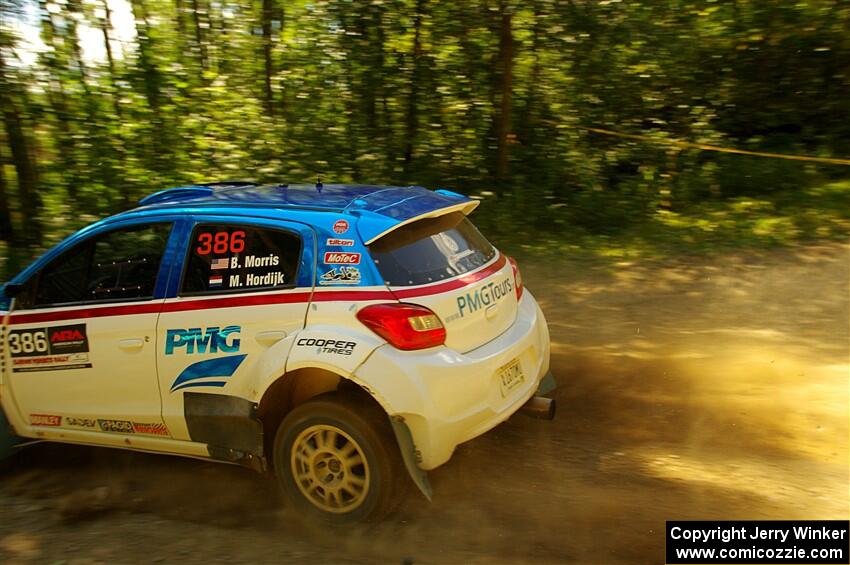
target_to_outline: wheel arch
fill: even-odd
[[[367,399],[388,415],[387,407],[366,387],[356,382],[344,373],[320,367],[310,366],[299,368],[286,372],[273,381],[266,389],[259,400],[256,417],[263,423],[266,453],[270,453],[270,448],[274,440],[274,436],[280,424],[289,412],[314,397],[330,392],[341,391]]]
[[[386,415],[391,426],[406,468],[412,481],[430,502],[432,490],[425,471],[420,470],[416,461],[416,449],[409,429],[402,419],[392,417],[384,401],[367,386],[342,373],[319,367],[303,367],[286,372],[271,383],[264,392],[258,404],[257,416],[263,426],[264,434],[264,452],[271,454],[275,435],[280,424],[290,411],[307,401],[320,395],[337,391],[342,391],[359,397],[373,404]],[[272,470],[272,457],[266,457],[268,468]]]

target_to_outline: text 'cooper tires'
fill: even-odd
[[[273,456],[276,477],[286,497],[296,508],[310,513],[322,519],[335,522],[348,522],[380,519],[397,504],[404,490],[401,486],[407,478],[387,416],[370,403],[335,393],[317,397],[292,410],[283,421],[275,437]]]

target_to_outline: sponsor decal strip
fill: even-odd
[[[92,428],[97,424],[101,431],[124,433],[137,433],[141,434],[167,436],[171,434],[163,423],[141,423],[122,420],[116,420],[70,417],[65,416],[64,423],[69,426]],[[30,424],[34,426],[42,426],[57,427],[62,425],[63,417],[59,415],[39,414],[30,414]]]
[[[148,302],[141,304],[87,308],[49,312],[11,314],[10,324],[20,324],[82,318],[90,318],[164,312],[177,312],[208,309],[308,302],[312,300],[316,302],[390,300],[428,296],[461,288],[485,278],[502,269],[506,263],[505,256],[500,254],[496,261],[477,271],[450,280],[416,288],[388,290],[325,290],[315,293],[311,290],[290,292],[272,292],[248,296],[239,296],[203,299]]]
[[[36,426],[48,426],[53,427],[60,426],[62,418],[58,415],[40,414],[30,414],[29,417],[31,425]]]

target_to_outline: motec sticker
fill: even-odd
[[[23,372],[76,369],[92,367],[88,357],[89,347],[85,324],[70,325],[23,329],[10,331],[7,338],[9,351],[12,358],[12,372]]]
[[[324,257],[324,263],[329,264],[338,264],[351,265],[360,263],[361,255],[360,253],[344,252],[325,252]]]
[[[332,246],[349,247],[354,245],[354,239],[327,238],[326,241],[326,246]]]
[[[238,336],[241,330],[241,326],[232,325],[221,328],[217,326],[205,328],[173,329],[168,329],[166,333],[165,354],[170,355],[175,353],[196,354],[214,354],[220,352],[230,353],[240,351],[240,340]]]
[[[333,226],[333,231],[337,234],[341,235],[347,232],[349,228],[349,222],[344,219],[338,219]]]
[[[329,271],[321,275],[319,281],[319,285],[355,285],[360,283],[361,278],[359,269],[352,266],[340,266]]]

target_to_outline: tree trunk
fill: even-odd
[[[186,28],[184,15],[185,9],[184,5],[183,0],[175,0],[176,21],[177,25],[178,33],[181,39],[186,37]],[[103,3],[106,4],[108,0],[103,0]]]
[[[278,18],[280,23],[279,32],[279,40],[283,45],[283,37],[286,25],[286,13],[284,4],[284,0],[278,0]],[[286,123],[287,113],[286,89],[285,85],[282,81],[278,83],[279,95],[280,112]]]
[[[69,107],[65,84],[68,65],[65,49],[65,42],[60,40],[52,15],[47,9],[47,2],[40,2],[42,15],[42,32],[44,43],[50,50],[43,55],[48,72],[48,80],[47,97],[57,125],[56,142],[59,152],[57,159],[57,168],[61,169],[62,184],[72,201],[77,199],[80,182],[77,155],[74,139],[73,117]]]
[[[414,32],[414,38],[410,87],[406,117],[406,143],[404,153],[404,163],[405,177],[408,178],[412,171],[419,126],[418,112],[419,100],[419,94],[422,78],[422,20],[426,0],[416,0],[413,22]]]
[[[117,79],[114,58],[110,43],[111,13],[107,0],[100,0],[104,10],[104,17],[99,21],[106,49],[109,77],[109,83],[111,87],[111,101],[117,126],[110,136],[112,146],[115,152],[118,169],[123,169],[126,159],[126,154],[123,136],[120,129],[123,118],[120,100],[121,94],[121,89]],[[130,205],[128,190],[124,187],[118,187],[116,181],[115,186],[110,186],[111,189],[118,190],[121,203],[126,207]]]
[[[21,211],[25,220],[25,231],[24,240],[31,243],[41,243],[42,231],[39,216],[41,205],[41,200],[38,193],[36,168],[29,149],[23,122],[15,95],[18,90],[14,80],[10,80],[7,67],[1,50],[0,53],[0,107],[2,107],[4,126],[14,165],[17,174],[18,190]]]
[[[6,181],[4,167],[6,163],[0,150],[0,239],[6,242],[9,246],[13,246],[17,241],[16,233],[12,222],[8,196],[8,189]]]
[[[534,0],[534,20],[532,31],[531,53],[532,57],[532,68],[528,83],[526,101],[518,128],[522,144],[534,145],[536,126],[540,116],[539,104],[541,103],[539,89],[542,71],[540,54],[542,49],[543,21],[544,15],[540,0]]]
[[[264,104],[266,111],[270,117],[274,115],[275,106],[273,101],[272,78],[274,72],[272,54],[273,43],[272,38],[272,21],[274,14],[274,0],[262,0],[262,45],[264,68]]]
[[[200,12],[199,0],[192,0],[192,11],[194,27],[195,39],[197,44],[199,61],[202,73],[208,69],[208,61],[207,50],[202,25],[202,16]],[[206,82],[205,81],[202,76],[202,82]]]
[[[506,5],[506,1],[502,0],[499,7],[500,13],[498,68],[499,78],[499,108],[497,116],[496,132],[497,136],[497,180],[502,184],[509,179],[509,145],[511,141],[513,64],[514,54],[514,41],[512,33],[512,15]]]
[[[169,169],[170,156],[168,136],[162,110],[162,95],[161,88],[162,78],[153,56],[149,30],[150,26],[144,0],[131,0],[131,7],[135,22],[139,53],[138,60],[138,66],[143,78],[143,89],[145,98],[152,115],[150,126],[152,142],[148,143],[146,147],[150,161],[155,171],[164,175]]]
[[[81,0],[67,0],[66,3],[69,17],[66,18],[68,28],[67,31],[67,41],[70,43],[74,66],[77,68],[86,99],[91,101],[91,96],[89,91],[87,71],[83,60],[79,37],[77,30],[77,17],[82,16],[83,8]]]
[[[109,31],[111,27],[111,11],[108,4],[108,0],[101,0],[101,4],[104,10],[104,18],[101,19],[100,24],[106,51],[109,74],[109,79],[112,90],[112,95],[113,107],[115,114],[120,122],[122,114],[120,104],[120,92],[116,77],[114,58],[112,51]]]

